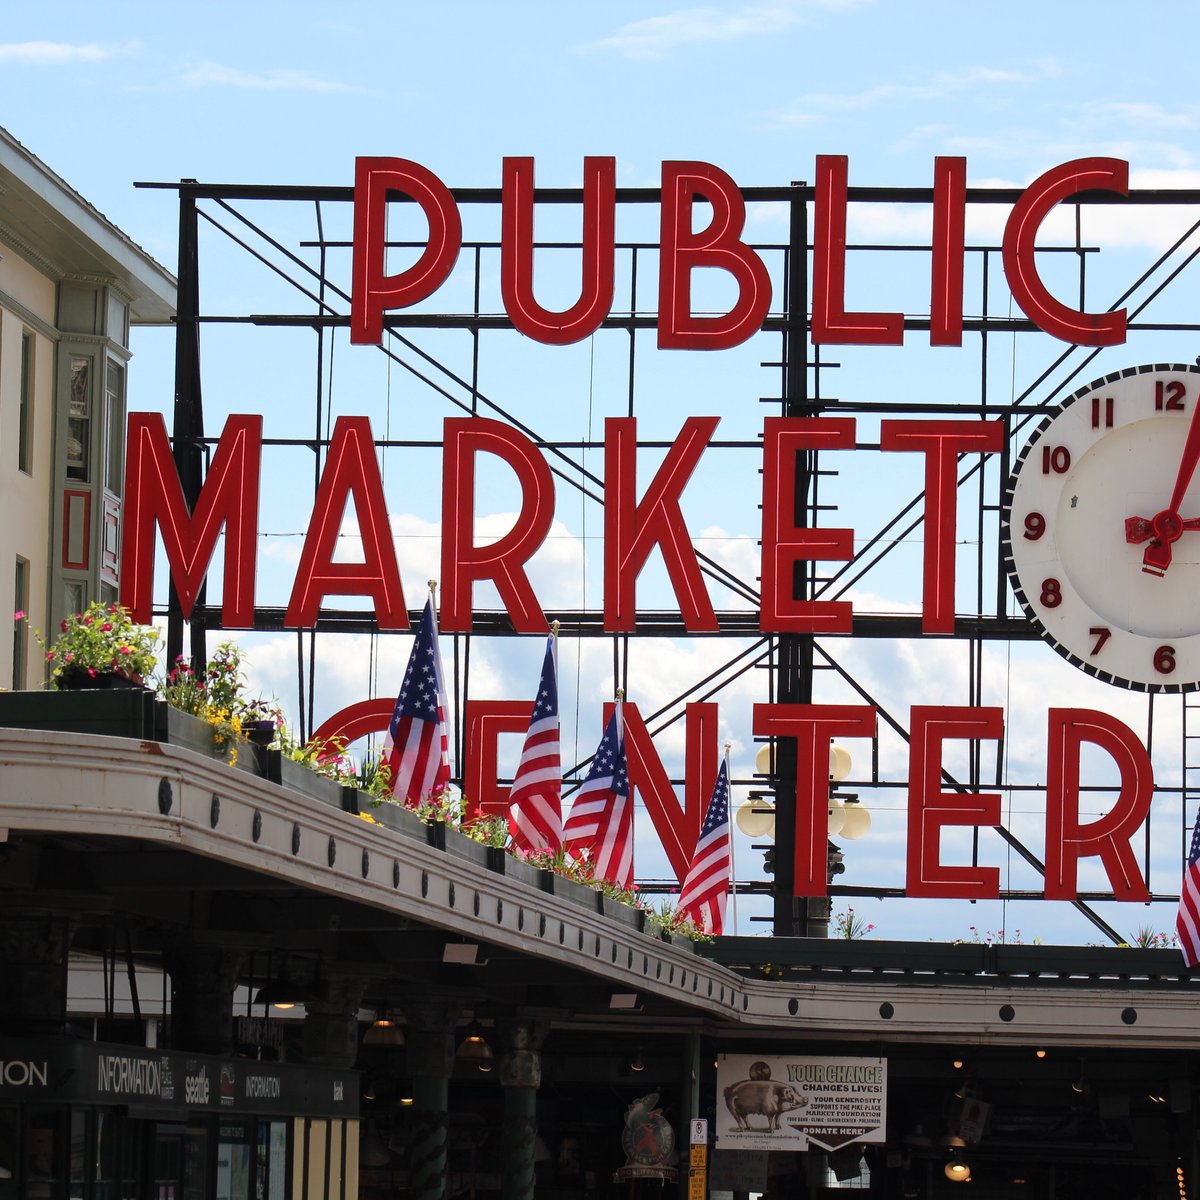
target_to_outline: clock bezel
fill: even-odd
[[[1149,682],[1129,678],[1116,672],[1099,667],[1062,642],[1043,622],[1037,608],[1031,603],[1018,573],[1013,547],[1012,508],[1021,472],[1044,437],[1073,405],[1086,399],[1104,387],[1141,375],[1149,376],[1163,374],[1200,376],[1200,361],[1194,364],[1166,363],[1141,364],[1098,377],[1063,399],[1054,412],[1047,414],[1032,432],[1016,458],[1006,483],[1001,505],[1000,542],[1003,566],[1019,605],[1044,642],[1069,663],[1094,678],[1122,689],[1152,694],[1183,694],[1200,690],[1200,678],[1179,682]],[[1062,555],[1060,550],[1055,557],[1062,563]],[[1092,444],[1098,444],[1105,435],[1101,435]]]

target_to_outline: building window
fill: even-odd
[[[123,455],[125,416],[124,371],[120,364],[108,361],[106,373],[106,412],[107,420],[104,487],[118,498],[122,493]]]
[[[27,639],[28,633],[28,589],[29,567],[28,561],[18,557],[15,562],[14,593],[14,610],[12,666],[12,678],[11,685],[14,690],[22,689],[25,685]]]
[[[18,431],[18,467],[22,472],[31,473],[31,444],[33,405],[34,336],[30,333],[24,332],[21,339],[19,402]]]
[[[74,615],[82,612],[86,607],[86,584],[81,581],[66,581],[64,587],[64,596],[66,613]]]
[[[70,360],[70,388],[67,439],[67,459],[66,476],[69,481],[85,483],[89,481],[89,465],[91,421],[90,386],[90,359],[79,357]]]

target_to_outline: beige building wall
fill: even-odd
[[[40,688],[45,682],[44,658],[33,631],[52,639],[63,615],[97,599],[114,600],[118,593],[125,401],[131,325],[169,325],[175,314],[176,285],[173,276],[4,129],[0,128],[0,688]]]
[[[46,631],[48,617],[51,493],[53,481],[55,352],[58,336],[54,326],[56,283],[0,242],[0,507],[0,607],[5,635],[11,624],[12,636],[0,636],[0,687],[40,687],[44,678],[41,652],[31,630]],[[29,338],[29,410],[26,416],[25,469],[20,465],[22,378],[26,370],[23,341]],[[27,613],[23,621],[14,620],[17,609]],[[22,581],[18,581],[18,561],[24,564]],[[18,583],[23,582],[24,596],[17,596]]]

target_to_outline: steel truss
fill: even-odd
[[[200,344],[204,327],[233,326],[310,330],[315,348],[311,436],[264,439],[264,448],[306,446],[313,454],[313,492],[329,442],[333,353],[337,333],[349,326],[349,297],[330,261],[349,261],[349,243],[325,231],[331,212],[343,217],[354,197],[348,187],[218,185],[189,181],[138,185],[175,190],[179,200],[179,292],[172,446],[187,499],[194,505],[215,438],[204,422]],[[986,416],[1004,422],[1005,449],[993,458],[963,457],[958,482],[960,495],[972,496],[979,516],[974,558],[974,611],[958,615],[953,639],[969,647],[968,705],[984,704],[984,649],[989,643],[1037,639],[1037,631],[1012,606],[998,538],[999,496],[1023,434],[1078,383],[1092,376],[1099,351],[1071,345],[1006,399],[990,395],[988,366],[998,338],[1045,337],[1024,317],[989,312],[990,285],[998,274],[998,244],[968,245],[968,256],[979,261],[979,312],[964,316],[964,344],[978,351],[979,381],[976,398],[952,405],[911,398],[832,396],[829,383],[840,364],[809,343],[807,309],[808,215],[815,191],[801,182],[787,187],[743,188],[745,202],[787,205],[788,240],[754,244],[765,260],[781,263],[782,305],[768,316],[758,337],[775,336],[779,352],[761,364],[777,382],[763,410],[790,417],[823,414]],[[490,416],[515,426],[541,448],[560,487],[602,506],[604,480],[583,461],[602,441],[545,438],[481,387],[480,337],[513,330],[507,316],[480,309],[485,263],[499,248],[493,239],[464,239],[460,263],[466,262],[474,301],[467,312],[390,312],[379,354],[449,413]],[[814,678],[829,670],[878,711],[880,722],[907,738],[900,719],[840,662],[841,639],[759,633],[757,583],[698,550],[705,578],[748,607],[718,607],[716,636],[745,642],[722,663],[646,716],[652,734],[679,723],[688,701],[711,698],[751,671],[767,669],[769,700],[804,704],[814,699]],[[296,297],[297,311],[221,313],[203,311],[200,302],[202,230],[242,252]],[[810,562],[797,598],[833,600],[844,597],[923,526],[922,492],[901,498],[849,561],[830,570]],[[774,792],[778,847],[773,926],[779,935],[810,931],[802,901],[792,900],[793,864],[785,850],[794,839],[794,747],[779,745],[774,777],[738,781]],[[1129,305],[1129,333],[1199,331],[1200,324],[1149,321],[1146,310],[1199,255],[1198,220],[1145,270],[1111,306]],[[548,610],[566,638],[607,638],[612,644],[614,686],[626,685],[631,644],[643,637],[679,637],[687,634],[678,612],[638,611],[638,635],[604,633],[598,609]],[[314,727],[317,639],[345,633],[380,633],[372,614],[327,608],[312,628],[297,632],[297,682],[302,736]],[[638,305],[638,265],[657,250],[653,241],[618,242],[631,281],[627,307],[606,318],[602,329],[626,334],[627,413],[637,415],[639,398],[638,335],[657,325]],[[1082,240],[1083,213],[1096,206],[1200,206],[1200,191],[1139,191],[1123,199],[1093,192],[1070,201],[1076,218],[1074,243],[1038,252],[1073,256],[1080,300],[1086,291],[1088,260],[1099,251]],[[458,737],[470,685],[471,639],[515,635],[504,611],[475,611],[471,634],[454,635],[453,726]],[[828,508],[821,498],[837,468],[808,453],[797,481],[797,524],[817,525]],[[1200,720],[1184,695],[1180,784],[1159,789],[1180,797],[1182,811],[1189,811],[1200,793],[1200,767],[1189,762],[1188,746],[1200,737]],[[898,613],[855,616],[853,638],[920,638],[920,617]],[[472,339],[469,377],[420,344],[423,332],[454,330]],[[933,189],[851,187],[849,204],[931,205]],[[1000,751],[989,779],[977,744],[963,779],[944,773],[946,787],[969,792],[1002,787]],[[220,611],[202,593],[189,625],[191,660],[203,666],[208,631],[217,627]],[[253,214],[260,203],[270,211],[311,212],[312,240],[271,232],[269,221]],[[1011,206],[1022,194],[1015,189],[967,189],[967,206]],[[499,210],[500,189],[451,189],[459,205]],[[169,658],[182,652],[185,627],[173,587],[168,607]],[[855,244],[849,250],[928,254],[928,242]],[[537,205],[581,205],[580,190],[538,189]],[[618,189],[617,206],[659,204],[658,189]],[[282,605],[255,608],[255,630],[283,629]],[[1076,906],[1111,940],[1123,940],[1088,903],[1101,894],[1085,893]],[[869,773],[846,786],[897,787],[903,784],[880,777],[877,753]],[[433,450],[439,441],[385,437],[376,446]],[[1000,835],[1029,866],[1042,869],[1036,854],[1001,827]],[[709,453],[759,448],[759,441],[714,440]],[[893,894],[894,889],[833,885],[834,895]],[[905,332],[928,330],[928,318],[905,315]],[[1163,697],[1147,696],[1149,730]],[[537,242],[538,248],[579,249],[578,242]],[[638,449],[661,449],[671,443],[646,438]],[[1149,821],[1143,869],[1149,880]],[[1025,898],[1030,892],[1011,889],[1003,897]],[[764,890],[761,881],[745,881],[747,890]]]

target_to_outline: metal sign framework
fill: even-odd
[[[306,446],[314,456],[313,493],[329,439],[332,350],[349,324],[348,241],[327,234],[331,215],[354,203],[350,187],[230,186],[188,182],[138,185],[178,190],[180,208],[174,453],[189,505],[199,496],[206,455],[216,439],[204,423],[200,343],[205,327],[230,324],[311,331],[315,366],[311,436],[264,439],[264,446]],[[990,459],[964,455],[959,466],[958,491],[973,496],[979,534],[970,550],[960,546],[959,576],[974,570],[973,611],[958,615],[953,638],[969,647],[968,705],[984,704],[984,649],[990,642],[1034,639],[1038,633],[1011,603],[998,539],[999,500],[1018,447],[1041,415],[1093,373],[1097,350],[1065,345],[1049,366],[1004,398],[991,393],[987,363],[998,339],[1039,332],[1030,320],[989,310],[992,278],[999,278],[999,245],[967,245],[980,273],[979,313],[964,318],[964,355],[972,347],[980,369],[975,399],[951,405],[918,399],[833,396],[830,381],[840,364],[824,348],[809,346],[806,304],[812,188],[800,182],[787,187],[741,189],[747,203],[786,205],[790,219],[786,242],[753,244],[785,286],[758,336],[778,347],[762,363],[772,379],[764,415],[844,414],[985,417],[1004,422],[1005,448]],[[546,455],[559,488],[576,491],[597,507],[603,503],[603,479],[582,461],[583,451],[602,449],[602,441],[546,439],[482,387],[481,338],[513,328],[507,316],[480,309],[494,239],[464,238],[459,270],[470,273],[470,310],[443,314],[423,308],[386,314],[381,348],[355,352],[382,354],[450,415],[486,415],[516,425]],[[841,662],[838,639],[795,634],[761,634],[756,623],[757,584],[697,549],[705,578],[751,608],[717,606],[719,637],[742,643],[724,662],[645,717],[653,734],[681,720],[686,702],[711,698],[749,671],[766,668],[771,702],[811,703],[816,674],[832,671],[902,737],[902,721]],[[284,312],[204,312],[200,304],[201,251],[209,237],[219,238],[284,285],[297,302]],[[824,567],[812,561],[796,574],[796,598],[833,599],[843,596],[922,526],[922,494],[899,498],[847,563]],[[785,848],[794,842],[794,749],[780,743],[772,777],[738,781],[774,794],[779,852],[773,885],[775,934],[805,932],[804,902],[791,898],[793,865]],[[1128,287],[1112,307],[1129,304],[1129,331],[1194,331],[1200,324],[1151,322],[1142,314],[1200,253],[1199,219]],[[648,240],[617,242],[630,284],[625,307],[605,318],[602,328],[628,339],[624,353],[628,416],[637,415],[640,397],[639,335],[656,324],[639,305],[639,268],[658,247]],[[639,610],[637,635],[604,633],[596,607],[548,611],[566,637],[610,639],[615,687],[626,683],[631,645],[643,636],[686,636],[678,613]],[[376,622],[368,613],[324,609],[314,628],[297,633],[298,689],[302,736],[314,726],[317,639],[347,632],[376,633]],[[1089,261],[1098,249],[1082,242],[1083,214],[1091,205],[1199,205],[1200,192],[1131,191],[1126,200],[1093,193],[1074,198],[1075,241],[1038,252],[1072,256],[1082,308]],[[475,611],[471,634],[454,635],[452,704],[456,739],[462,739],[462,706],[471,689],[471,639],[513,635],[504,611]],[[816,525],[824,508],[823,493],[838,464],[807,451],[796,477],[796,526]],[[1200,735],[1200,719],[1184,694],[1182,738],[1180,784],[1158,789],[1179,795],[1185,813],[1200,790],[1200,767],[1188,762],[1188,740]],[[854,638],[920,638],[920,616],[855,614]],[[929,205],[932,189],[858,187],[847,192],[850,204]],[[471,342],[469,375],[421,344],[424,331],[458,331]],[[206,660],[206,632],[220,617],[202,592],[190,624],[190,653],[197,666]],[[977,742],[964,778],[943,777],[948,788],[973,792],[1000,785],[998,752],[995,779],[988,779]],[[499,210],[500,189],[452,189],[457,204]],[[967,189],[967,205],[1013,205],[1021,194],[1013,189]],[[293,232],[297,215],[312,221],[313,237],[298,241],[269,227],[282,207]],[[182,651],[184,626],[172,588],[169,616],[169,659]],[[578,189],[537,189],[537,205],[580,204]],[[658,189],[618,189],[617,206],[658,204]],[[282,630],[282,606],[256,606],[255,630]],[[850,251],[929,252],[928,242],[850,245]],[[1123,940],[1087,903],[1100,895],[1082,893],[1076,904],[1112,941]],[[377,448],[438,448],[438,440],[378,437]],[[1040,869],[1038,856],[1008,830],[997,828],[1015,854]],[[869,773],[842,786],[884,786],[875,752]],[[711,452],[758,449],[758,441],[715,440]],[[838,885],[833,894],[897,894],[898,890]],[[905,331],[928,330],[929,318],[905,315]],[[1165,697],[1146,696],[1148,729]],[[1150,827],[1147,822],[1143,869],[1149,882]],[[578,248],[578,243],[538,241],[537,247]],[[1026,898],[1030,893],[1005,889],[1001,898]],[[646,438],[639,449],[664,445]],[[770,888],[758,879],[747,890]]]

